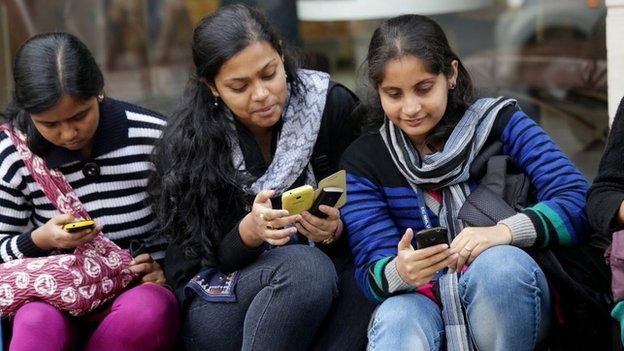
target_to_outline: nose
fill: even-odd
[[[269,93],[269,91],[262,82],[257,82],[254,87],[254,89],[252,95],[252,99],[255,101],[262,101],[268,97]]]
[[[422,108],[420,100],[416,95],[411,95],[407,96],[403,105],[403,114],[411,117],[417,114],[421,109]]]
[[[61,139],[64,141],[68,142],[73,140],[78,133],[77,129],[69,123],[62,123],[60,132],[61,134]]]

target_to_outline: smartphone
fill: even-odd
[[[70,223],[64,225],[64,230],[70,233],[72,233],[80,231],[86,229],[91,229],[95,227],[95,221],[88,219],[90,220],[81,220]]]
[[[421,249],[432,246],[445,243],[448,244],[447,229],[443,227],[435,227],[418,231],[415,235],[417,247],[417,249]]]
[[[282,202],[282,209],[288,210],[290,215],[298,214],[309,209],[314,201],[314,191],[311,185],[305,185],[300,187],[293,189],[283,193],[281,198]]]
[[[320,218],[327,218],[327,214],[323,213],[319,208],[320,205],[326,205],[332,207],[334,207],[338,200],[342,195],[344,193],[344,189],[337,187],[327,187],[322,189],[321,189],[319,194],[316,198],[311,207],[309,212],[314,216]]]

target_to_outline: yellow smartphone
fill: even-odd
[[[80,231],[86,229],[91,229],[95,227],[95,221],[88,219],[90,220],[81,220],[70,223],[64,225],[64,230],[70,233],[72,233]]]
[[[288,191],[283,193],[281,198],[282,202],[282,208],[288,211],[290,215],[298,214],[309,209],[314,201],[314,189],[309,185],[305,185],[300,187],[292,189]]]

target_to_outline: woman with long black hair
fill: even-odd
[[[291,215],[280,207],[278,196],[287,190],[305,184],[312,185],[336,170],[342,151],[359,134],[358,122],[350,118],[358,100],[346,88],[330,81],[326,73],[297,69],[293,60],[262,15],[248,7],[236,5],[224,7],[201,21],[193,35],[193,55],[195,70],[182,106],[172,117],[155,152],[156,171],[152,190],[161,231],[170,241],[165,267],[167,278],[182,303],[185,314],[183,336],[188,347],[200,349],[304,349],[310,347],[344,349],[363,347],[372,304],[366,302],[355,288],[352,259],[346,246],[339,211],[332,207],[321,207],[327,218],[314,217],[308,212]]]

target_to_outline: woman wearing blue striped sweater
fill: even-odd
[[[544,274],[536,263],[522,248],[577,244],[588,227],[585,211],[586,181],[544,131],[518,108],[513,99],[474,99],[470,77],[458,58],[451,50],[444,33],[437,23],[424,16],[406,15],[385,21],[373,34],[367,58],[369,84],[375,92],[370,102],[371,117],[378,122],[374,132],[357,139],[344,154],[342,162],[348,173],[348,204],[341,210],[356,263],[356,278],[360,288],[370,299],[380,303],[369,328],[369,349],[411,349],[428,350],[449,349],[514,350],[531,350],[547,335],[552,318],[550,293]],[[468,227],[457,216],[459,209],[475,184],[469,173],[470,164],[485,145],[497,140],[502,143],[504,152],[527,174],[537,191],[538,203],[490,227]],[[450,243],[415,250],[415,232],[437,226],[447,227]],[[450,297],[436,292],[449,288],[455,292]]]

